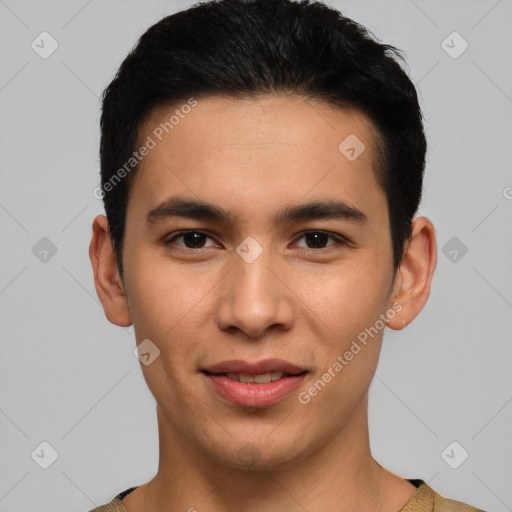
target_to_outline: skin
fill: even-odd
[[[437,255],[434,227],[427,217],[415,218],[413,231],[393,286],[392,250],[386,198],[372,174],[376,128],[362,113],[285,95],[243,100],[214,97],[200,99],[197,106],[144,158],[130,190],[123,252],[124,284],[120,277],[105,215],[94,218],[90,253],[96,289],[108,320],[118,326],[134,325],[137,344],[148,338],[162,351],[150,366],[140,365],[146,382],[156,400],[160,442],[160,460],[156,476],[123,499],[128,512],[189,510],[210,511],[366,511],[397,512],[417,491],[408,481],[383,468],[370,453],[368,426],[368,390],[378,363],[384,328],[307,404],[299,403],[297,393],[306,390],[349,348],[354,339],[398,302],[402,309],[386,325],[399,331],[419,314],[428,298]],[[258,360],[273,357],[282,358],[310,371],[302,387],[276,405],[258,409],[242,409],[221,398],[197,369],[230,359]],[[369,222],[364,225],[341,219],[295,221],[284,225],[271,222],[276,210],[310,201],[341,198],[363,211]],[[229,224],[175,217],[145,227],[144,214],[169,197],[175,195],[212,202],[234,215]],[[156,108],[141,129],[141,142],[174,113],[175,108]],[[349,134],[355,134],[367,147],[355,161],[349,161],[337,148]],[[246,263],[235,250],[248,235],[257,240],[263,251],[253,263]],[[200,230],[206,233],[197,249],[182,237],[167,246],[163,243],[180,230]],[[351,243],[342,246],[332,238],[321,239],[318,249],[305,231],[320,231],[344,237]],[[254,458],[242,457],[250,449]]]

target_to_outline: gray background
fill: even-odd
[[[0,511],[85,511],[110,500],[117,492],[149,480],[156,473],[158,459],[155,403],[145,384],[134,350],[133,329],[113,326],[106,319],[95,292],[88,251],[92,219],[104,209],[92,192],[99,183],[99,95],[139,36],[163,16],[191,5],[186,1],[84,0],[52,1],[0,0],[0,216],[1,238],[0,302],[2,333],[0,361]],[[401,333],[386,329],[382,354],[370,395],[370,430],[373,453],[381,464],[404,477],[425,479],[439,493],[493,511],[512,510],[512,264],[512,51],[512,0],[472,1],[333,1],[329,3],[369,28],[380,39],[404,50],[426,119],[429,148],[424,197],[419,214],[430,217],[436,227],[439,259],[429,302],[417,319]],[[30,47],[43,30],[49,32],[60,47],[45,60]],[[49,469],[42,469],[30,455],[46,440],[59,454]],[[457,59],[448,55],[441,43],[456,30],[470,45]],[[452,441],[459,442],[449,460],[455,466],[466,449],[470,457],[455,470],[441,456]],[[58,250],[41,261],[48,244],[47,237]],[[448,42],[454,52],[461,49],[461,41]]]

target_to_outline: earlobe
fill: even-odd
[[[95,287],[99,298],[103,306],[106,317],[112,323],[116,325],[125,327],[130,326],[132,322],[129,310],[124,286],[119,274],[115,252],[112,246],[109,232],[108,221],[105,215],[98,215],[93,221],[91,241],[89,247],[89,255],[93,269],[94,275]]]
[[[391,303],[398,303],[402,306],[400,312],[387,322],[387,326],[395,330],[400,330],[412,322],[415,317],[421,312],[429,296],[433,275],[437,262],[437,249],[434,226],[427,217],[419,217],[413,220],[411,237],[406,247],[398,272],[396,284]]]

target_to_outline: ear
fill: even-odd
[[[94,275],[95,287],[107,318],[110,322],[116,325],[125,327],[132,325],[125,289],[119,274],[115,252],[112,246],[107,218],[103,215],[98,215],[93,222],[92,231],[93,231],[89,249],[89,255],[93,269]]]
[[[396,275],[396,281],[389,306],[393,303],[398,303],[403,307],[392,319],[387,320],[387,326],[395,330],[400,330],[412,322],[415,317],[421,312],[429,296],[433,275],[437,262],[437,249],[434,226],[427,217],[419,217],[413,220],[411,237],[406,246],[402,261]]]

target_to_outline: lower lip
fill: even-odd
[[[285,377],[275,381],[266,384],[248,383],[242,383],[230,379],[223,375],[212,375],[203,372],[218,393],[235,405],[242,407],[251,408],[267,407],[278,403],[292,393],[299,387],[306,377],[307,373],[294,376]]]

